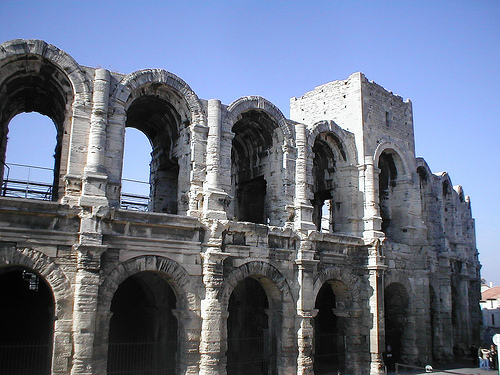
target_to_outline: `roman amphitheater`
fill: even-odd
[[[0,206],[0,374],[72,375],[131,374],[337,374],[381,374],[396,362],[422,365],[463,355],[479,337],[480,268],[469,199],[459,185],[453,186],[448,173],[433,173],[424,160],[415,156],[412,104],[356,72],[344,80],[329,82],[290,100],[290,120],[270,101],[258,96],[241,97],[228,104],[199,98],[185,81],[164,69],[147,69],[124,74],[79,65],[69,54],[41,40],[12,40],[0,45],[0,163],[3,174]],[[53,120],[57,134],[52,145],[25,145],[26,149],[44,147],[55,150],[51,181],[28,181],[15,175],[7,160],[9,121],[22,112],[37,112]],[[152,147],[133,151],[150,156],[148,195],[124,189],[123,155],[126,128],[135,128],[147,137]]]

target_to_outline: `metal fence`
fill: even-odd
[[[11,375],[46,375],[50,374],[51,358],[51,347],[46,343],[21,343],[17,344],[5,343],[0,343],[0,374]]]
[[[2,183],[2,196],[43,200],[52,200],[53,190],[53,169],[49,168],[13,163],[4,164],[4,173]]]
[[[164,375],[175,374],[176,368],[175,358],[177,343],[173,341],[169,342],[132,342],[110,343],[108,350],[108,375]]]

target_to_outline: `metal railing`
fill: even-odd
[[[50,345],[43,343],[0,343],[0,374],[19,375],[42,375],[50,373],[51,357]]]
[[[148,182],[124,178],[122,181],[122,191],[120,203],[120,208],[128,210],[141,211],[149,211],[149,207],[150,199],[149,195],[143,194],[124,192],[123,191],[129,189],[136,192],[144,192],[149,191],[150,185]]]
[[[53,190],[53,168],[40,167],[15,163],[4,164],[4,171],[1,189],[1,195],[9,197],[25,198],[43,200],[52,200]]]
[[[130,342],[110,343],[108,350],[108,367],[107,374],[112,375],[158,375],[175,374],[176,369],[175,356],[177,344],[174,340],[167,342]]]

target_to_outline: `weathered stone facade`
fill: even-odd
[[[5,160],[9,122],[17,113],[36,111],[51,117],[58,130],[52,201],[0,197],[0,290],[20,290],[32,280],[38,284],[22,306],[3,296],[2,320],[12,319],[2,326],[6,339],[17,334],[50,342],[50,374],[121,374],[124,366],[135,374],[260,374],[320,374],[339,370],[352,374],[382,374],[384,361],[423,364],[463,354],[479,336],[480,277],[470,204],[461,187],[453,187],[447,173],[433,174],[423,159],[415,158],[412,105],[356,72],[346,80],[330,82],[291,100],[291,119],[286,119],[277,107],[262,97],[243,97],[226,106],[217,100],[201,100],[183,80],[162,69],[147,69],[125,75],[78,65],[67,53],[40,40],[14,40],[0,45],[0,157]],[[120,208],[125,127],[140,129],[151,142],[150,202],[146,213]],[[27,308],[40,318],[40,333],[9,327],[21,322]],[[388,345],[392,346],[392,357],[385,354]]]

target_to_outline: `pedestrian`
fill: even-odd
[[[495,370],[497,369],[498,359],[498,354],[495,345],[491,345],[489,352],[489,368]]]
[[[489,350],[485,348],[479,348],[478,353],[479,358],[480,368],[484,370],[489,370]]]

